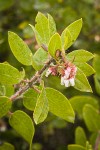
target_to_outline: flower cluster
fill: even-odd
[[[74,86],[75,84],[75,79],[77,68],[76,66],[70,63],[69,63],[65,69],[64,69],[62,74],[61,77],[61,85],[65,85],[65,87]]]
[[[46,70],[46,75],[44,76],[48,77],[50,74],[56,76],[57,74],[61,75],[61,85],[65,85],[65,87],[74,86],[75,84],[75,78],[77,70],[77,67],[73,64],[70,62],[68,62],[64,64],[59,66],[54,65],[48,68],[47,72]]]

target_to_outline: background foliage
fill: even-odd
[[[71,51],[75,49],[82,48],[96,54],[94,59],[92,63],[90,60],[90,64],[93,64],[95,71],[96,69],[96,74],[89,79],[91,85],[93,90],[94,94],[80,92],[72,88],[65,89],[58,85],[58,80],[53,77],[48,81],[46,78],[46,84],[59,90],[65,95],[69,98],[72,104],[73,108],[75,107],[77,114],[75,124],[67,123],[67,122],[56,117],[51,114],[49,116],[44,123],[40,124],[36,127],[36,131],[33,143],[34,150],[66,150],[68,144],[76,143],[80,145],[85,146],[84,144],[86,140],[84,136],[84,141],[82,143],[77,140],[77,136],[74,138],[75,133],[78,135],[78,132],[82,132],[84,131],[77,131],[82,129],[81,128],[75,129],[79,126],[83,127],[84,130],[87,136],[88,140],[90,139],[90,143],[93,144],[95,140],[94,140],[97,135],[96,131],[100,129],[100,127],[91,127],[91,122],[92,118],[89,114],[89,118],[84,117],[87,110],[91,115],[91,111],[96,113],[93,107],[94,105],[97,110],[99,109],[100,82],[100,29],[100,4],[99,0],[79,0],[81,1],[75,0],[72,1],[68,0],[54,0],[56,1],[50,0],[49,1],[43,0],[4,0],[0,0],[0,62],[8,61],[11,65],[17,67],[15,68],[20,68],[21,64],[17,61],[11,52],[8,43],[8,30],[16,32],[20,37],[22,37],[32,50],[33,54],[38,49],[37,44],[35,40],[34,35],[28,23],[34,24],[35,17],[38,11],[45,13],[49,13],[52,15],[56,22],[59,33],[61,33],[65,27],[74,21],[78,19],[83,18],[83,27],[80,35],[77,40],[72,47],[70,47],[68,51]],[[8,118],[3,118],[0,122],[0,141],[6,141],[11,143],[15,145],[17,150],[21,149],[26,150],[28,146],[26,142],[13,130],[12,130],[8,124]],[[84,105],[87,104],[84,108],[84,114],[75,106],[73,106],[73,102],[76,98],[76,101],[80,101],[82,100],[81,96],[84,95],[86,101]],[[15,101],[13,110],[21,109],[21,108],[31,115],[31,113],[22,106],[22,101]],[[26,67],[27,72],[27,76],[30,77],[34,72],[31,67]],[[11,95],[12,89],[9,88],[5,90],[8,91],[8,95]],[[2,126],[8,129],[4,132],[2,132]],[[90,121],[90,126],[86,126],[88,125],[87,121]],[[3,87],[0,87],[2,92],[4,92]],[[90,105],[89,96],[91,100],[91,105]],[[83,107],[83,104],[78,105]],[[96,122],[96,116],[94,121]],[[73,98],[71,97],[76,96]],[[97,119],[98,120],[97,114]],[[70,146],[69,149],[70,150]]]

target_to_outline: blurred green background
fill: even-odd
[[[50,13],[53,17],[57,25],[58,32],[61,33],[65,27],[74,21],[81,18],[83,19],[83,27],[80,35],[77,40],[74,44],[68,51],[69,52],[76,49],[84,49],[96,54],[98,54],[98,60],[97,64],[100,72],[100,66],[99,68],[100,63],[99,59],[100,51],[100,0],[47,0],[49,1],[43,0],[0,0],[0,62],[8,61],[12,65],[20,70],[22,66],[15,58],[10,50],[8,42],[8,30],[15,32],[28,44],[31,49],[33,53],[37,50],[38,46],[35,40],[33,31],[28,24],[35,24],[35,18],[38,11],[39,11],[45,14]],[[88,135],[89,134],[85,125],[83,121],[76,117],[75,124],[68,123],[65,121],[58,118],[51,114],[49,116],[45,122],[37,126],[36,127],[36,131],[35,136],[33,140],[33,150],[67,150],[67,145],[74,142],[74,133],[76,126],[80,125],[84,128]],[[4,118],[3,120],[0,120],[0,128],[3,124],[7,129],[7,131],[3,132],[0,131],[0,142],[7,141],[15,145],[16,150],[28,150],[28,145],[15,131],[11,129],[8,123],[8,119]],[[90,95],[97,98],[99,101],[100,89],[100,85],[98,91],[95,88],[94,80],[92,75],[89,80],[94,92],[94,94],[80,92],[71,88],[66,89],[61,87],[58,83],[58,79],[50,78],[49,81],[45,79],[46,84],[59,90],[65,94],[68,98],[72,97],[76,95]],[[28,112],[23,106],[21,101],[16,101],[14,104],[14,109],[23,109],[32,116],[32,112]],[[31,67],[27,67],[23,66],[26,70],[27,76],[29,77],[35,72]],[[98,84],[100,84],[99,81],[98,80]]]

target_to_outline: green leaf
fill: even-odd
[[[9,97],[12,96],[14,93],[14,87],[11,85],[5,85],[5,95],[3,95]]]
[[[86,150],[85,147],[84,147],[80,145],[74,144],[70,144],[72,145],[68,145],[68,150]]]
[[[59,117],[73,123],[75,118],[75,115],[71,105],[67,98],[61,93],[58,91],[52,88],[46,88],[46,93],[48,100],[49,104],[49,108],[50,112]]]
[[[76,63],[72,62],[80,69],[81,69],[86,76],[89,76],[95,73],[95,71],[89,64],[85,63],[75,62]]]
[[[19,111],[15,111],[11,116],[9,120],[10,125],[25,139],[30,145],[30,149],[31,149],[32,139],[34,135],[35,130],[34,127],[33,123],[31,119],[25,112],[18,110]]]
[[[67,28],[62,32],[61,37],[62,45],[62,49],[66,50],[70,47],[71,41],[72,43],[71,35],[68,29]]]
[[[38,32],[33,25],[29,24],[29,25],[32,29],[35,35],[36,39],[36,40],[40,46],[43,44],[43,40],[39,33]]]
[[[22,73],[20,73],[17,69],[12,66],[8,64],[2,63],[0,63],[0,81],[1,83],[6,85],[10,85],[18,83],[22,80],[24,76],[23,77]]]
[[[78,62],[83,63],[81,62],[86,62],[93,58],[95,56],[93,54],[85,50],[79,49],[81,50],[75,50],[70,53],[66,54],[68,55],[66,56],[69,61],[73,61],[74,59],[74,62]]]
[[[91,146],[87,140],[86,145],[86,150],[92,150],[92,144]]]
[[[67,48],[71,46],[77,38],[81,30],[82,26],[82,19],[78,19],[80,20],[77,20],[68,26],[63,32],[66,32],[64,31],[68,30],[71,36],[71,38],[69,39],[71,39],[68,44],[68,47]]]
[[[6,92],[6,89],[4,85],[0,84],[0,96],[5,96]]]
[[[81,91],[88,92],[92,92],[91,86],[90,85],[84,73],[78,68],[76,69],[78,69],[76,75],[75,80],[75,84],[74,88]]]
[[[36,91],[32,89],[28,89],[30,90],[26,91],[23,97],[23,103],[26,108],[33,111],[35,109],[37,98],[38,95]]]
[[[100,56],[99,55],[95,55],[94,59],[93,60],[93,66],[96,72],[96,74],[99,80],[100,78]]]
[[[32,53],[28,46],[27,45],[18,35],[13,32],[10,32],[9,30],[8,34],[8,38],[10,47],[14,55],[18,61],[24,65],[28,65],[26,66],[32,65]]]
[[[99,107],[98,101],[93,97],[87,96],[74,96],[76,97],[72,97],[70,100],[70,102],[75,112],[76,111],[81,118],[82,116],[83,111],[82,111],[84,106],[86,105],[84,104],[89,104],[93,106],[98,109]]]
[[[39,12],[38,13],[36,17],[36,21],[35,19],[36,23],[35,27],[31,25],[30,25],[32,28],[35,34],[36,38],[37,41],[40,46],[43,44],[48,45],[50,38],[55,32],[56,34],[56,25],[53,18],[50,14],[48,14],[48,18],[43,14]]]
[[[15,150],[14,146],[9,143],[7,143],[5,142],[4,144],[0,146],[0,150]]]
[[[4,85],[0,84],[0,96],[5,96],[9,97],[14,94],[14,89],[13,85]]]
[[[48,19],[45,17],[46,16],[41,13],[39,11],[36,17],[36,21],[35,19],[36,23],[35,28],[39,34],[40,38],[41,36],[42,41],[38,38],[37,40],[39,44],[44,44],[48,45],[49,39],[50,39],[49,32],[48,23]]]
[[[100,130],[100,118],[99,111],[92,106],[88,104],[86,104],[83,109],[83,117],[88,129],[90,130],[88,131],[92,131],[92,132]]]
[[[85,147],[86,145],[86,141],[87,141],[85,133],[83,129],[84,128],[78,127],[77,127],[75,131],[75,143],[81,145]]]
[[[96,91],[100,96],[100,77],[99,79],[97,75],[94,76],[95,86]]]
[[[0,118],[6,115],[10,109],[12,105],[12,101],[7,97],[4,96],[0,97]]]
[[[33,56],[33,64],[32,65],[35,70],[40,70],[45,64],[48,58],[48,53],[41,48],[39,48]]]
[[[56,26],[55,22],[53,18],[49,13],[48,15],[48,21],[49,31],[50,37],[57,32],[56,27]]]
[[[90,135],[89,140],[91,145],[95,145],[96,140],[98,136],[98,131],[96,132],[94,132]]]
[[[55,33],[51,38],[48,46],[48,50],[52,57],[53,56],[55,59],[56,57],[56,52],[57,50],[61,50],[61,38],[59,34],[57,33]]]
[[[34,112],[33,117],[36,124],[38,124],[42,122],[46,119],[49,109],[48,100],[46,96],[46,92],[44,88],[44,82],[43,84],[42,87],[43,85],[42,90],[37,100],[36,106]]]

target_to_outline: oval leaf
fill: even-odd
[[[48,102],[48,100],[46,96],[46,92],[44,88],[44,86],[43,84],[42,90],[37,100],[36,106],[34,112],[33,116],[34,118],[35,123],[38,124],[42,122],[46,119],[49,109]]]
[[[68,29],[66,29],[62,32],[61,37],[62,45],[62,49],[66,50],[70,47],[71,41],[72,43],[71,35]]]
[[[70,144],[72,145],[68,145],[68,150],[86,150],[86,148],[80,145],[74,144]]]
[[[33,25],[29,24],[33,31],[35,35],[36,39],[36,40],[40,46],[43,44],[43,40],[39,33],[38,32]]]
[[[75,112],[76,111],[81,118],[82,116],[83,111],[82,113],[82,111],[84,106],[86,105],[84,104],[89,104],[93,106],[98,109],[99,105],[97,100],[95,98],[88,96],[74,96],[76,97],[72,97],[70,100],[70,102]]]
[[[50,112],[61,118],[73,123],[75,118],[75,115],[70,103],[68,100],[63,94],[56,90],[52,88],[46,88],[46,93],[48,100],[49,104],[49,108]]]
[[[4,144],[0,146],[0,150],[15,150],[14,146],[9,143],[7,143],[5,142]]]
[[[75,131],[75,143],[81,145],[85,147],[86,145],[86,141],[87,141],[85,133],[83,129],[84,128],[78,127],[77,127]]]
[[[3,96],[1,97],[0,98],[0,118],[6,115],[10,109],[11,108],[12,102],[8,97]]]
[[[57,33],[55,33],[51,38],[48,46],[48,50],[52,57],[53,56],[55,59],[56,57],[56,52],[57,50],[61,50],[61,38],[59,34]]]
[[[36,17],[36,21],[35,19],[36,23],[35,28],[39,35],[38,38],[39,36],[41,37],[37,39],[39,44],[44,44],[48,45],[49,39],[50,39],[49,32],[48,23],[48,19],[45,17],[46,16],[41,13],[39,11]],[[42,42],[41,40],[42,38]]]
[[[95,71],[89,64],[85,63],[75,62],[77,63],[72,62],[80,69],[81,69],[86,76],[89,76],[95,73]]]
[[[48,15],[48,21],[49,31],[50,37],[54,34],[56,33],[56,26],[55,22],[53,18],[49,13]]]
[[[77,20],[68,26],[63,32],[66,32],[64,31],[68,30],[71,36],[71,40],[69,41],[68,46],[67,48],[71,46],[77,38],[81,30],[82,26],[82,19],[78,19],[80,20]]]
[[[24,65],[28,65],[26,66],[32,65],[32,53],[28,46],[27,45],[18,35],[14,33],[9,31],[8,34],[8,39],[10,47],[14,55],[18,61]]]
[[[78,68],[75,79],[75,84],[74,88],[76,88],[78,90],[86,92],[92,92],[91,86],[90,85],[84,73]]]
[[[20,73],[17,69],[12,66],[8,64],[2,63],[0,63],[0,82],[3,84],[10,85],[18,83],[22,80],[24,76],[23,77],[22,73]]]
[[[31,148],[32,140],[33,136],[35,131],[33,123],[31,119],[25,112],[18,110],[19,111],[15,111],[11,116],[9,120],[10,125],[25,139],[30,145]]]
[[[93,66],[96,72],[96,74],[99,80],[100,78],[100,56],[99,55],[95,55],[94,59],[93,60]]]
[[[95,86],[96,91],[100,96],[100,80],[97,75],[94,76]]]
[[[91,131],[94,131],[92,132],[100,130],[100,115],[98,110],[97,110],[92,106],[88,104],[86,104],[83,109],[83,117],[88,129]]]
[[[26,108],[33,111],[35,109],[37,98],[38,95],[36,91],[32,89],[28,89],[30,90],[26,91],[23,97],[23,103]]]
[[[32,65],[35,70],[39,70],[43,67],[46,62],[48,58],[48,53],[41,48],[39,48],[33,56],[33,64]]]
[[[86,62],[93,58],[95,56],[93,54],[85,50],[81,49],[79,50],[75,50],[70,53],[66,54],[68,55],[66,56],[69,61],[75,60],[73,61],[75,62],[82,62],[80,63],[85,62]]]

